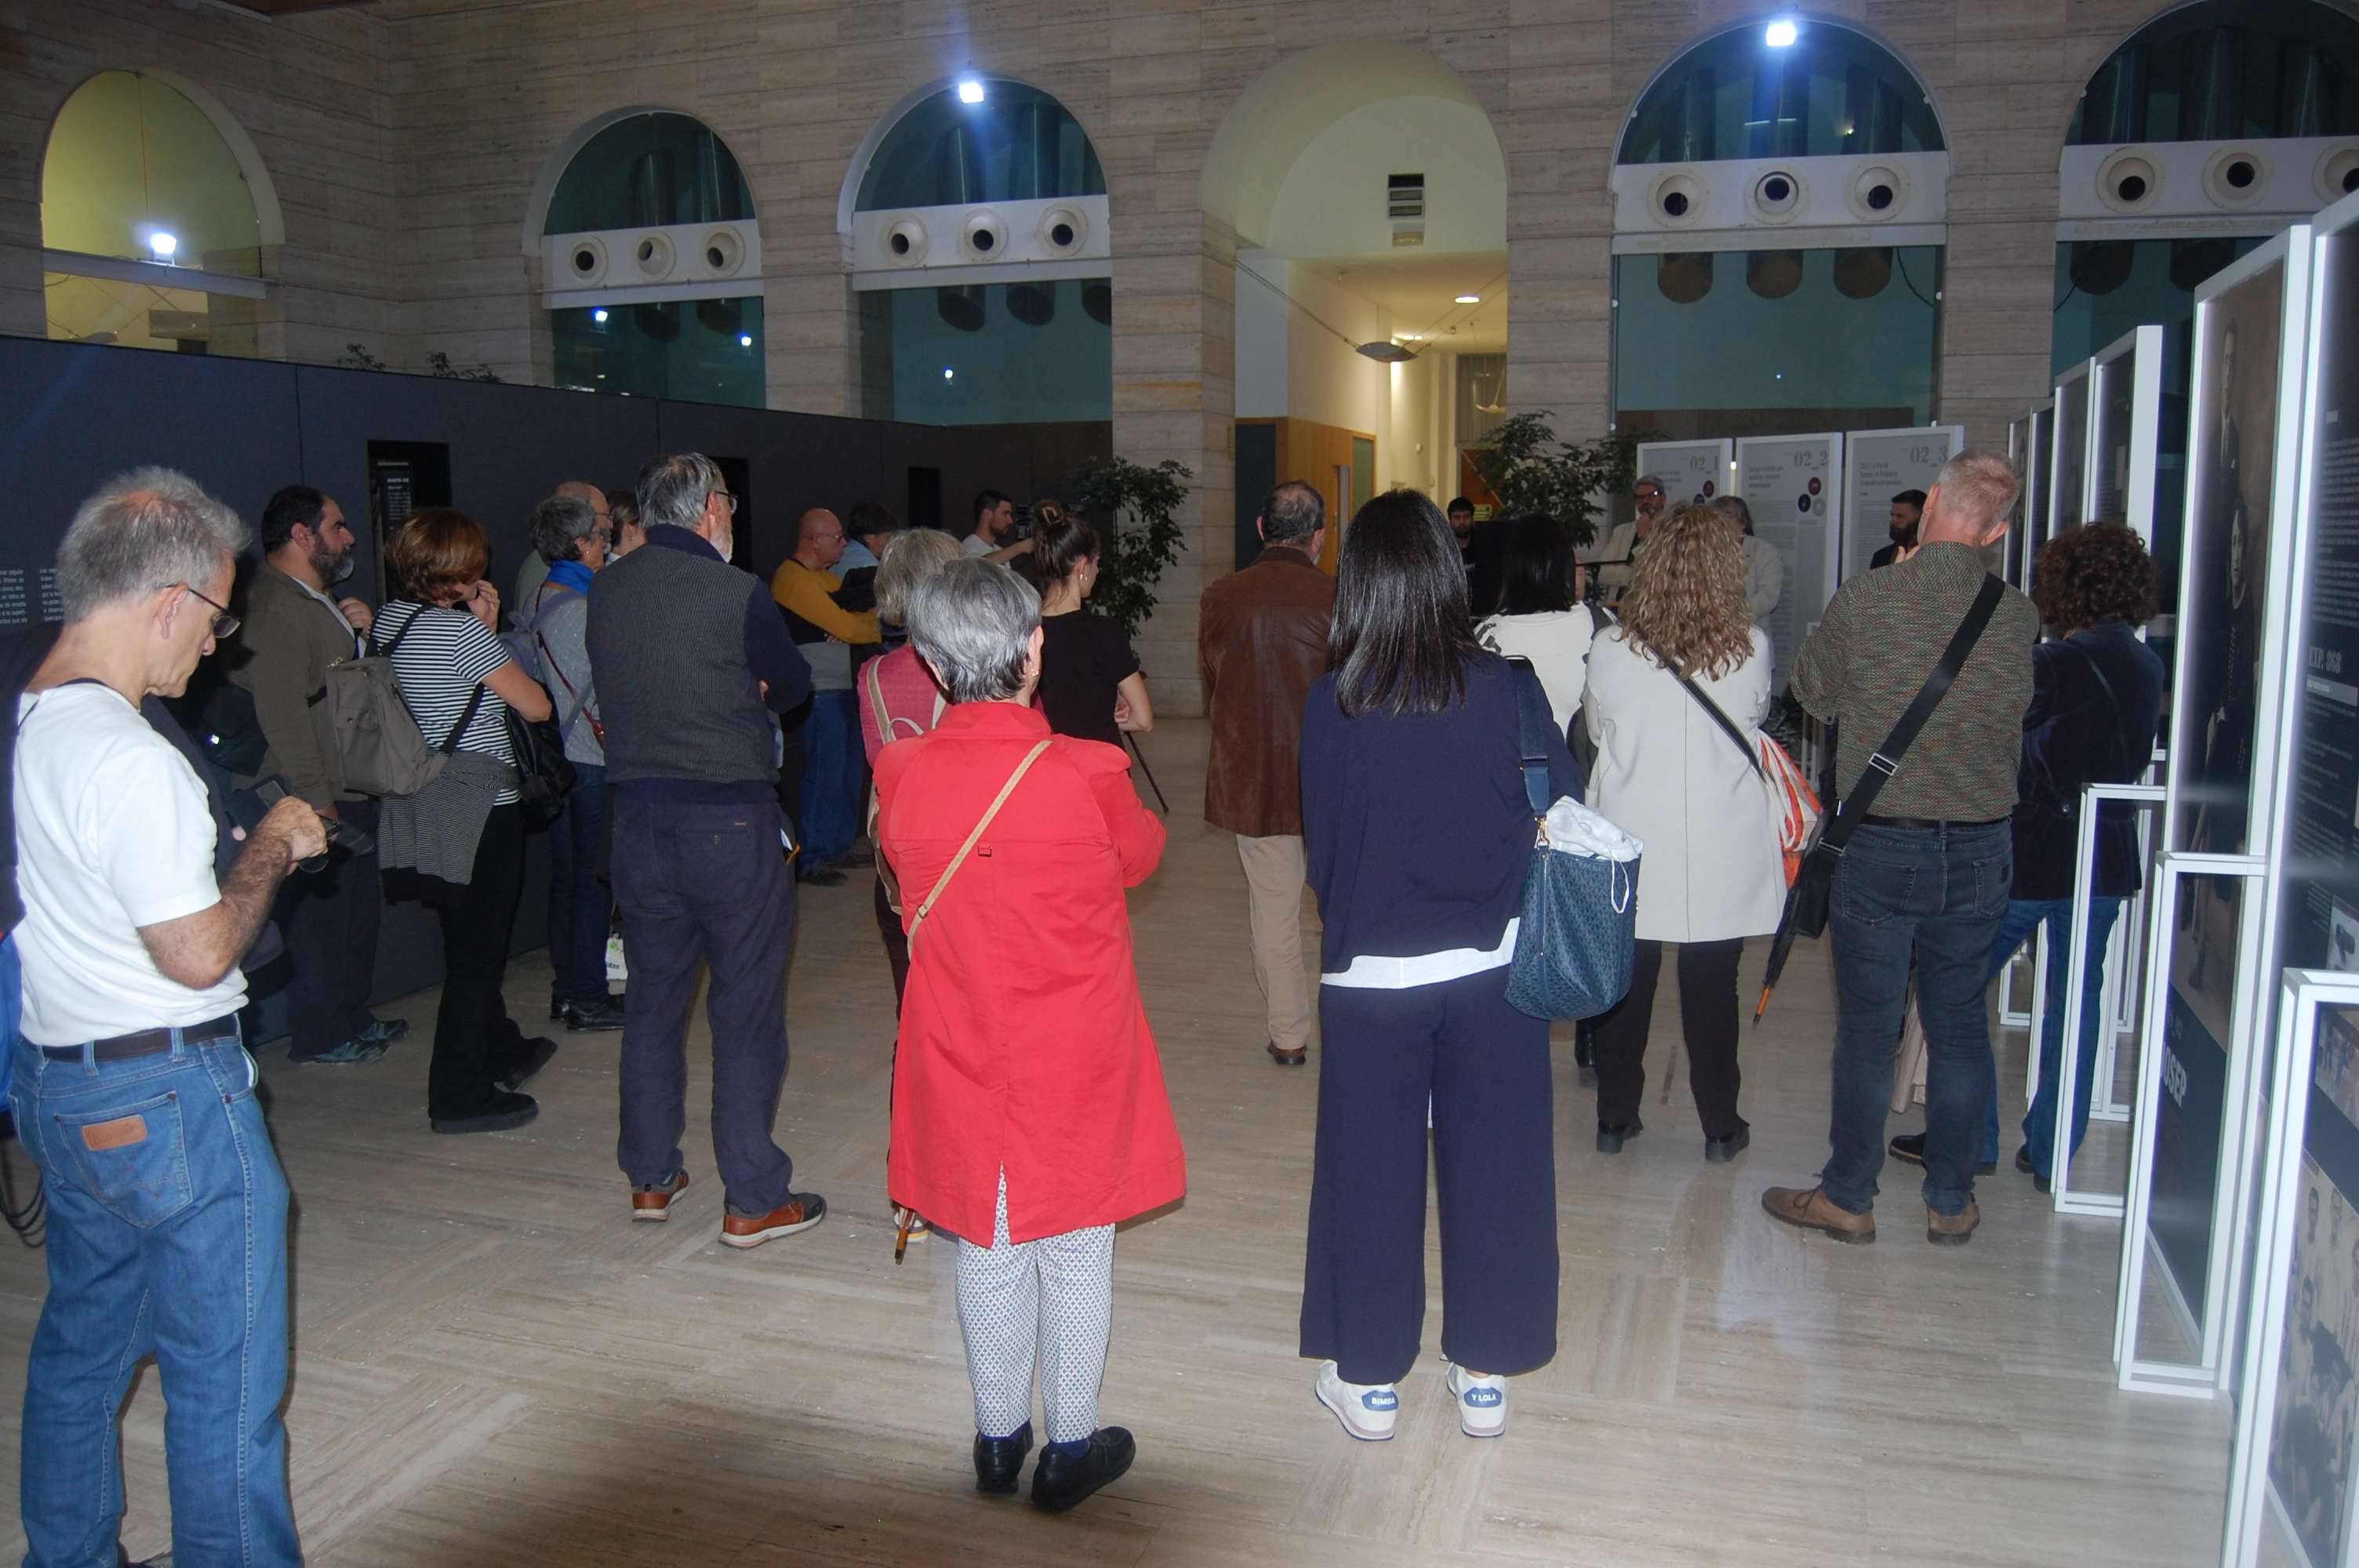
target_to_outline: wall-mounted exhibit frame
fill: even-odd
[[[2009,425],[2008,455],[2018,470],[2023,484],[2003,550],[2002,575],[2010,585],[2025,589],[2044,524],[2049,436],[2052,427],[2052,400],[2043,400]]]
[[[2114,1340],[2118,1386],[2125,1390],[2210,1399],[2221,1383],[2239,1300],[2251,1164],[2249,1101],[2255,1079],[2254,1020],[2262,1008],[2252,972],[2259,957],[2257,907],[2264,893],[2266,868],[2257,859],[2164,854],[2156,861],[2154,919],[2147,970],[2152,978],[2141,1036]],[[2141,1354],[2141,1332],[2149,1266],[2192,1357],[2179,1361]]]
[[[1843,444],[1843,487],[1842,516],[1845,524],[1841,579],[1869,569],[1871,557],[1889,541],[1888,529],[1876,526],[1887,517],[1893,495],[1909,490],[1929,491],[1950,458],[1964,448],[1963,426],[1935,426],[1846,433]]]
[[[2359,1240],[2359,974],[2288,968],[2277,993],[2277,1024],[2267,1097],[2249,1331],[2245,1337],[2222,1556],[2223,1568],[2253,1568],[2261,1561],[2264,1533],[2274,1536],[2274,1558],[2310,1568],[2342,1568],[2359,1554],[2351,1473],[2336,1474],[2336,1456],[2350,1454],[2359,1408],[2347,1397],[2359,1359],[2359,1271],[2343,1232]]]
[[[2071,1141],[2083,1010],[2087,1002],[2085,965],[2069,960],[2064,967],[2065,1000],[2057,1080],[2058,1095],[2049,1162],[2051,1199],[2055,1212],[2114,1217],[2124,1214],[2124,1195],[2074,1191]],[[2146,933],[2133,923],[2125,940],[2125,922],[2137,922],[2152,903],[2126,897],[2105,943],[2104,981],[2099,995],[2101,1038],[2092,1073],[2091,1119],[2116,1120],[2112,1092],[2115,1073],[2118,1010],[2111,1004],[2125,985],[2135,988],[2154,972],[2141,966],[2135,975],[2125,974],[2128,955],[2147,950]],[[2148,784],[2093,784],[2083,789],[2078,828],[2073,893],[2066,948],[2071,956],[2083,952],[2092,922],[2098,828],[2105,802],[2134,803],[2139,810],[2158,810],[2166,794],[2162,786]],[[2045,1023],[2036,1024],[2031,1036],[2031,1092],[2036,1093]]]
[[[2042,543],[2078,527],[2087,519],[2086,498],[2089,491],[2094,360],[2079,362],[2055,380],[2053,390],[2054,429],[2048,465],[2049,485]]]
[[[2150,545],[2153,541],[2163,373],[2164,328],[2149,324],[2136,328],[2094,355],[2091,395],[2092,439],[2082,516],[2086,520],[2114,519],[2125,522]]]
[[[1636,473],[1655,476],[1664,483],[1667,508],[1686,503],[1706,503],[1731,492],[1734,443],[1728,438],[1639,443],[1636,449]]]
[[[1773,691],[1784,690],[1794,654],[1816,626],[1840,582],[1843,523],[1841,484],[1845,438],[1840,432],[1812,435],[1736,438],[1734,445],[1736,492],[1748,502],[1758,536],[1777,548],[1788,565],[1788,589],[1769,617],[1774,659]]]
[[[2299,226],[2257,248],[2199,287],[2193,329],[2188,495],[2181,556],[2164,845],[2177,852],[2259,854],[2275,840],[2287,662],[2293,634],[2289,586],[2299,548],[2296,476],[2300,455],[2311,258],[2309,229]]]

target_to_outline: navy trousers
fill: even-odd
[[[613,889],[622,914],[628,975],[621,1058],[620,1166],[636,1186],[661,1185],[684,1165],[679,1141],[686,1126],[686,1032],[701,967],[711,968],[706,1009],[714,1051],[711,1134],[729,1207],[739,1215],[765,1215],[788,1201],[793,1162],[771,1136],[788,1055],[783,996],[796,908],[793,879],[781,845],[782,813],[771,800],[740,806],[635,803],[626,785],[616,804],[611,860]]]
[[[1506,968],[1399,991],[1321,987],[1321,1084],[1300,1336],[1303,1357],[1336,1360],[1343,1379],[1362,1385],[1397,1382],[1414,1367],[1425,1310],[1425,1229],[1429,1104],[1440,1215],[1445,1356],[1475,1372],[1516,1376],[1545,1365],[1556,1354],[1559,1275],[1549,1025],[1507,1005]]]
[[[384,894],[375,849],[364,855],[337,854],[318,872],[288,877],[279,895],[276,912],[292,967],[287,995],[292,1054],[299,1058],[332,1051],[369,1028],[375,1021],[369,1005]],[[364,833],[375,836],[377,802],[362,800],[338,802],[339,816]]]

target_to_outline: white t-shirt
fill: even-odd
[[[969,557],[987,556],[999,547],[977,532],[964,536],[960,542],[961,553]]]
[[[221,901],[214,875],[216,829],[203,786],[187,760],[117,692],[98,684],[76,683],[21,697],[13,782],[19,886],[27,914],[16,933],[23,968],[23,1033],[37,1044],[71,1045],[158,1027],[194,1025],[239,1010],[245,997],[245,979],[235,966],[213,987],[192,990],[162,974],[136,930],[204,911]]]

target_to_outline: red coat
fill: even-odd
[[[892,1198],[956,1236],[989,1243],[1000,1172],[1006,1172],[1010,1238],[1019,1242],[1118,1221],[1179,1199],[1186,1189],[1184,1156],[1137,985],[1125,888],[1141,883],[1159,863],[1166,830],[1136,797],[1125,754],[1103,742],[1059,736],[1035,762],[915,936],[900,1024],[887,1183]],[[1005,702],[954,705],[932,732],[886,745],[875,762],[880,845],[904,889],[905,925],[1027,752],[1051,733],[1042,714]]]

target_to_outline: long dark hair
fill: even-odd
[[[1481,653],[1472,634],[1463,559],[1443,514],[1421,493],[1397,490],[1376,496],[1360,508],[1342,538],[1330,647],[1340,709],[1350,718],[1383,709],[1397,716],[1438,714],[1464,701],[1467,665]]]
[[[1504,558],[1504,584],[1500,611],[1504,615],[1516,616],[1571,611],[1576,596],[1576,567],[1573,543],[1563,524],[1545,514],[1521,516],[1512,522]]]

